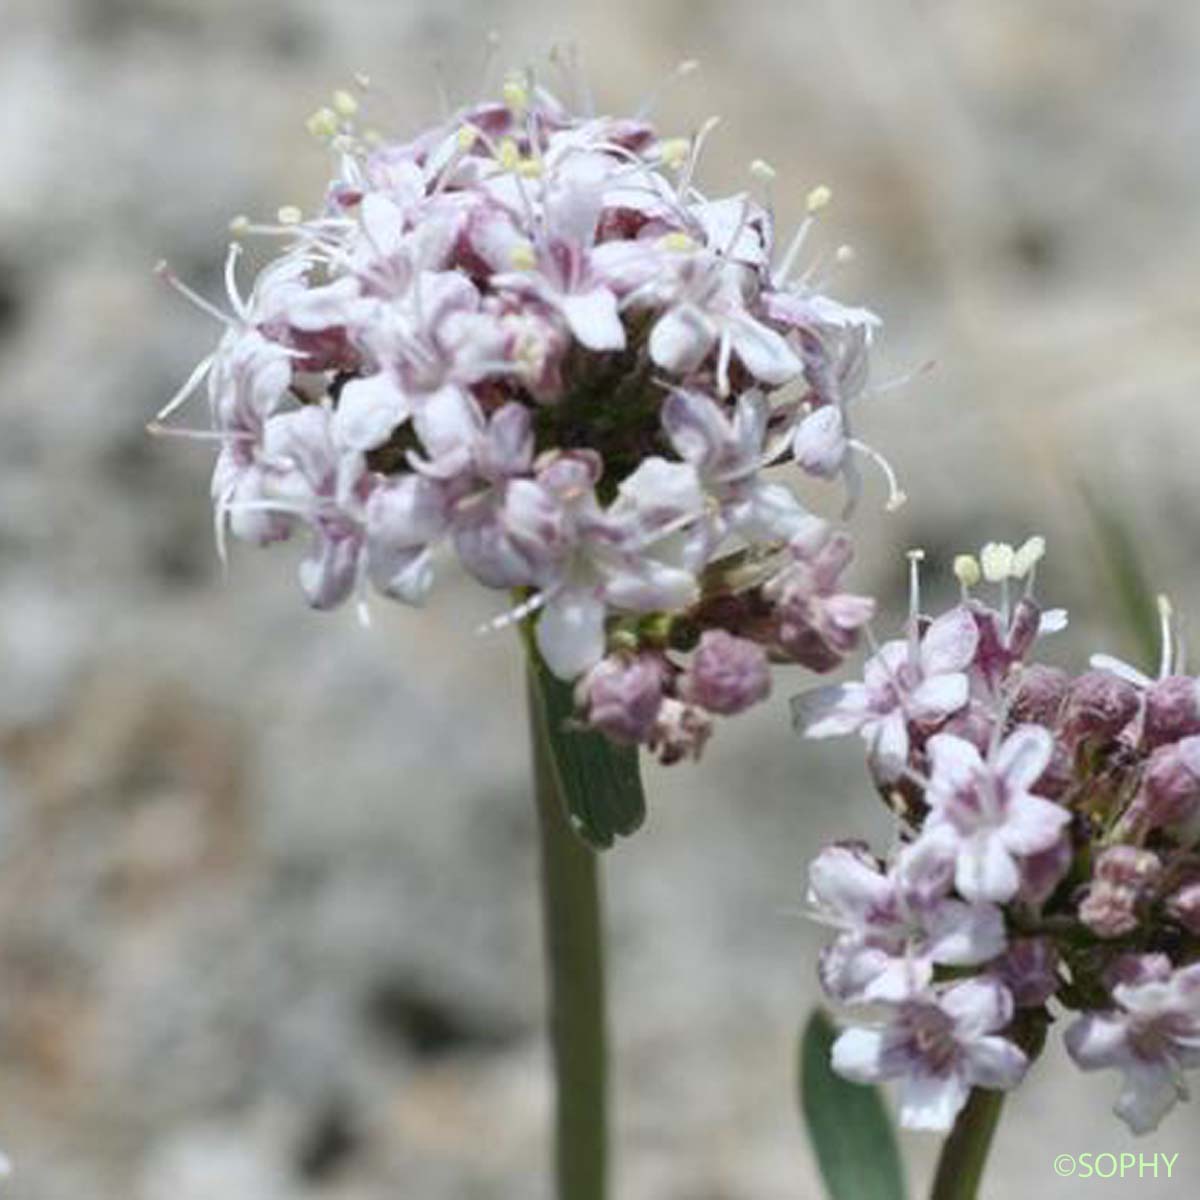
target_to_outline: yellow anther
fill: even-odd
[[[953,571],[960,584],[965,588],[970,588],[978,584],[982,576],[981,568],[978,560],[973,555],[963,554],[955,557],[953,564]]]
[[[369,128],[363,132],[363,140],[368,146],[375,148],[383,144],[384,138],[381,132],[373,128]]]
[[[679,137],[666,139],[660,143],[660,154],[663,165],[672,170],[681,170],[686,164],[691,154],[691,143],[690,139]]]
[[[342,117],[347,118],[354,116],[358,112],[359,104],[355,96],[348,91],[340,88],[332,94],[332,102],[334,110]]]
[[[517,173],[526,178],[537,178],[541,176],[543,169],[541,161],[535,158],[529,157],[520,159],[516,165],[516,169]]]
[[[980,557],[983,576],[989,583],[999,583],[1012,576],[1013,570],[1014,550],[1010,544],[993,542],[982,547]]]
[[[826,207],[832,199],[832,191],[827,185],[818,185],[809,191],[806,197],[806,209],[810,215]]]
[[[750,164],[749,168],[750,172],[754,177],[766,182],[773,180],[776,176],[776,171],[767,161],[760,159],[755,159]]]
[[[337,115],[330,107],[322,107],[309,116],[306,122],[306,128],[312,136],[321,139],[330,139],[337,133],[339,126]]]
[[[514,72],[507,77],[502,87],[502,95],[504,102],[508,108],[518,115],[522,114],[529,106],[529,90],[525,78]]]
[[[659,247],[665,251],[676,253],[687,253],[697,248],[697,242],[687,233],[680,231],[673,231],[662,236],[658,241]]]
[[[229,232],[236,238],[240,238],[246,235],[250,229],[251,223],[248,217],[243,214],[240,214],[233,217],[229,223]]]
[[[514,246],[509,253],[510,263],[514,269],[523,271],[535,269],[537,262],[536,254],[531,243],[527,242],[521,242]]]
[[[1168,596],[1164,594],[1159,594],[1156,598],[1157,607],[1160,618],[1164,621],[1170,621],[1173,615],[1173,606]]]
[[[479,132],[475,127],[468,124],[461,127],[456,134],[456,143],[459,149],[465,151],[472,149],[478,140],[479,136]]]
[[[924,561],[926,556],[924,549],[920,548],[914,548],[906,551],[906,556],[910,563],[919,563]]]
[[[512,171],[516,169],[521,159],[520,152],[516,142],[511,137],[502,140],[498,147],[496,156],[500,166],[507,171]]]
[[[1044,537],[1036,535],[1026,540],[1014,553],[1011,571],[1014,578],[1023,578],[1027,576],[1044,556],[1046,551],[1046,542]]]
[[[290,225],[299,224],[303,219],[303,214],[299,207],[292,205],[286,205],[280,207],[277,211],[277,218],[280,224],[285,225]]]

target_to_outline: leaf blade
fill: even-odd
[[[542,706],[542,715],[560,787],[572,829],[596,849],[610,849],[617,836],[630,836],[644,823],[646,807],[636,746],[618,746],[598,732],[570,727],[574,709],[573,686],[555,677],[537,655],[534,669]]]
[[[825,1011],[817,1007],[810,1018],[800,1040],[799,1065],[800,1100],[805,1126],[830,1200],[905,1200],[907,1193],[903,1168],[892,1124],[877,1088],[850,1083],[834,1073],[830,1064],[831,1048],[837,1032]]]

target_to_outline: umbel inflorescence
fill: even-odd
[[[834,1045],[834,1068],[855,1081],[901,1080],[901,1121],[910,1127],[948,1130],[972,1086],[1004,1090],[1018,1084],[1056,1014],[1075,1013],[1064,1034],[1069,1055],[1082,1070],[1115,1069],[1124,1077],[1115,1110],[1136,1133],[1151,1130],[1186,1091],[1183,1071],[1200,1060],[1200,683],[1187,673],[1164,598],[1162,666],[1154,679],[1105,654],[1093,657],[1090,670],[1075,676],[1031,659],[1038,636],[1066,623],[1061,611],[1042,612],[1033,596],[1033,575],[1044,544],[1036,537],[1019,549],[995,543],[956,561],[962,602],[933,621],[920,614],[915,552],[912,609],[905,637],[880,646],[866,664],[863,682],[812,691],[794,702],[798,723],[811,738],[858,732],[865,738],[872,777],[900,823],[896,849],[883,861],[855,842],[829,847],[810,866],[810,897],[818,916],[839,931],[819,961],[822,986],[834,1001],[882,1013],[882,1023],[847,1028]],[[998,589],[999,604],[988,605],[973,591],[983,578]]]
[[[164,421],[205,379],[218,454],[212,487],[218,533],[261,545],[307,534],[299,581],[310,605],[325,610],[373,591],[415,605],[431,591],[435,548],[449,544],[472,577],[506,594],[497,624],[528,620],[548,669],[575,686],[579,718],[619,741],[646,744],[669,762],[700,752],[715,714],[734,714],[767,696],[772,660],[829,670],[853,649],[874,605],[840,585],[852,545],[765,470],[786,461],[818,479],[844,478],[853,499],[862,459],[882,466],[893,505],[901,499],[887,462],[852,436],[847,407],[865,388],[874,315],[822,295],[818,264],[799,270],[811,219],[830,197],[825,187],[808,194],[808,216],[784,252],[776,253],[768,164],[752,163],[753,194],[708,198],[696,185],[700,151],[715,121],[686,138],[661,136],[644,116],[607,117],[561,103],[527,72],[508,76],[497,99],[468,106],[405,142],[359,130],[357,96],[341,91],[309,120],[310,131],[333,148],[337,171],[317,212],[281,209],[277,225],[235,221],[235,234],[277,237],[283,249],[244,297],[237,284],[238,241],[226,261],[229,312],[222,312],[163,274],[222,321],[224,336],[159,418]]]

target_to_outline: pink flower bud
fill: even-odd
[[[697,707],[672,698],[665,698],[662,703],[649,745],[663,765],[671,765],[687,758],[698,759],[712,731],[712,722],[710,717]]]
[[[1135,686],[1108,671],[1091,670],[1078,677],[1071,688],[1066,705],[1065,730],[1072,741],[1093,737],[1106,740],[1115,737],[1137,713],[1139,706],[1139,695]]]
[[[1101,881],[1092,886],[1079,908],[1079,920],[1100,938],[1115,938],[1131,932],[1137,927],[1138,921],[1135,911],[1137,893],[1134,889]]]
[[[1200,803],[1200,736],[1192,736],[1173,744],[1160,747],[1151,754],[1143,776],[1141,789],[1130,810],[1130,815],[1149,829],[1181,823],[1194,815]]]
[[[1139,922],[1136,909],[1147,888],[1153,885],[1161,870],[1160,860],[1153,852],[1126,845],[1118,845],[1105,850],[1100,856],[1095,868],[1095,880],[1079,909],[1080,921],[1099,936],[1107,938],[1118,937],[1133,931]]]
[[[1014,723],[1036,723],[1051,729],[1055,727],[1070,686],[1069,676],[1060,669],[1040,664],[1032,664],[1021,671],[1014,694],[1011,713]]]
[[[1194,935],[1200,936],[1200,880],[1186,885],[1173,894],[1166,902],[1166,909],[1169,915],[1183,926],[1186,930]]]
[[[1144,736],[1149,745],[1156,746],[1200,733],[1200,686],[1194,678],[1175,674],[1159,680],[1147,691],[1145,703]]]
[[[1097,879],[1116,885],[1139,889],[1143,889],[1153,884],[1161,870],[1161,864],[1157,855],[1150,851],[1127,845],[1115,845],[1104,851],[1099,857],[1094,872]]]
[[[998,959],[991,970],[1009,990],[1017,1007],[1040,1007],[1055,993],[1059,982],[1057,972],[1058,954],[1051,940],[1041,937],[1028,937],[1012,942],[1007,952]]]
[[[754,642],[731,635],[723,630],[715,629],[704,632],[687,670],[680,682],[680,694],[682,698],[711,712],[723,715],[734,715],[762,700],[769,694],[771,683],[768,659],[764,650]]]
[[[642,654],[635,657],[613,654],[601,660],[581,679],[576,691],[577,702],[588,724],[617,742],[639,743],[648,741],[652,735],[662,702],[665,664],[658,655]]]

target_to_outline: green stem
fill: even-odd
[[[528,696],[536,801],[540,840],[550,1023],[556,1087],[556,1159],[559,1200],[605,1200],[607,1168],[607,1105],[605,983],[597,854],[570,829],[548,738],[545,710],[534,667],[528,668]]]
[[[976,1197],[994,1134],[999,1120],[1004,1099],[1004,1092],[975,1088],[958,1117],[942,1148],[929,1200],[972,1200]]]

